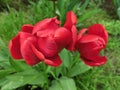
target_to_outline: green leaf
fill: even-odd
[[[29,66],[24,62],[20,60],[16,60],[18,61],[12,59],[11,57],[9,60],[9,61],[12,67],[18,72],[31,69],[33,68]]]
[[[8,49],[4,41],[0,38],[0,61],[3,60],[9,59],[8,58],[9,55],[8,54]]]
[[[64,77],[61,78],[57,80],[55,80],[52,82],[52,86],[48,89],[51,90],[77,90],[76,87],[74,80],[70,78]]]
[[[77,0],[70,0],[70,4],[68,6],[68,10],[66,11],[69,11],[73,9],[76,4],[79,4],[77,3],[81,1]]]
[[[5,80],[6,82],[6,78],[0,78],[0,87],[6,83]]]
[[[8,75],[9,75],[9,74],[14,72],[14,69],[10,68],[11,69],[0,70],[0,78],[2,78]]]
[[[6,47],[6,46],[3,40],[0,38],[0,46],[5,47]]]
[[[60,74],[63,74],[63,69],[62,71],[63,67],[61,66],[59,67],[58,67],[54,69],[54,74],[55,72],[56,77],[59,77]]]
[[[100,9],[93,9],[95,10],[90,10],[83,15],[78,18],[78,24],[79,24],[85,21],[91,17],[92,16],[93,16],[99,12],[100,12]]]
[[[117,10],[117,13],[120,20],[120,6]]]
[[[6,69],[6,68],[10,68],[10,64],[8,63],[9,59],[9,55],[8,51],[9,53],[7,46],[4,41],[0,38],[0,67]],[[3,71],[2,70],[2,72],[3,72]]]
[[[46,82],[47,84],[47,76],[42,72],[38,72],[34,70],[29,70],[27,71],[21,72],[11,75],[10,75],[6,77],[6,82],[5,80],[4,84],[1,89],[4,90],[12,90],[25,85],[28,84],[30,84],[35,85],[33,84],[38,85],[42,85],[43,86]]]
[[[56,5],[57,7],[56,12],[58,15],[60,19],[62,25],[64,23],[66,16],[65,18],[67,10],[67,4],[68,6],[67,0],[57,0],[57,4]],[[64,9],[63,10],[63,8],[64,8]]]
[[[82,62],[77,62],[70,70],[68,74],[70,77],[73,77],[78,75],[82,73],[84,73],[90,69],[92,67],[90,67],[86,65]]]
[[[120,0],[116,0],[116,3],[119,8],[120,6]]]
[[[69,67],[70,63],[71,59],[70,61],[71,57],[70,59],[71,56],[69,51],[65,49],[63,49],[60,54],[61,59],[62,57],[63,64],[65,67]]]
[[[116,0],[112,0],[112,1],[116,8],[117,8],[117,1]]]
[[[82,13],[83,13],[83,12],[87,6],[89,2],[89,0],[85,0],[85,1],[80,8],[79,12]]]
[[[61,14],[65,12],[65,9],[62,8],[66,7],[66,0],[57,0],[57,5],[56,3],[57,7],[57,8],[60,13]]]

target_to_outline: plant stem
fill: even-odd
[[[54,10],[54,15],[56,15],[56,0],[53,0]]]

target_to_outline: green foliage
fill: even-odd
[[[12,90],[25,85],[28,84],[37,85],[35,84],[39,85],[39,84],[43,87],[47,82],[48,79],[46,74],[43,72],[42,71],[40,72],[37,71],[36,68],[33,68],[29,66],[22,61],[17,61],[13,60],[10,56],[9,58],[8,47],[7,49],[6,45],[3,40],[0,39],[0,52],[1,50],[0,55],[0,84],[1,90]]]
[[[6,45],[2,39],[0,37],[0,55],[1,53],[0,58],[1,63],[3,61],[1,60],[8,59],[8,47],[7,49]]]
[[[0,37],[6,41],[7,41],[15,35],[20,29],[23,24],[27,22],[24,20],[24,14],[25,16],[24,12],[21,11],[17,12],[16,10],[12,9],[11,8],[9,14],[8,12],[4,13],[1,13],[1,17],[3,18],[0,18],[1,20],[0,25],[1,23],[0,29],[0,33],[1,33]]]
[[[93,8],[93,7],[92,8],[90,4],[91,3],[90,0],[85,0],[85,2],[83,4],[80,5],[79,10],[77,11],[77,15],[78,15],[78,23],[77,23],[77,26],[79,28],[83,27],[83,26],[89,26],[89,25],[87,25],[87,23],[86,23],[88,20],[91,20],[90,23],[91,21],[94,21],[93,18],[95,18],[97,14],[101,13],[101,9],[96,6],[95,6],[96,8]],[[87,7],[89,7],[88,9]],[[89,21],[88,24],[89,24]],[[86,8],[87,8],[87,9]],[[92,19],[92,20],[91,19]]]
[[[26,64],[24,63],[26,62],[20,61],[16,61],[10,58],[9,61],[11,65],[15,70],[17,72],[25,71],[31,69],[33,68],[31,67]]]
[[[31,18],[32,19],[31,22],[33,22],[35,24],[37,22],[46,18],[54,17],[54,13],[52,12],[54,12],[53,8],[53,4],[52,1],[44,0],[39,0],[37,3],[33,2],[29,2],[31,3],[30,8],[31,6],[29,13],[28,11],[28,15],[32,16],[28,18]],[[46,4],[46,2],[47,2],[47,3]]]
[[[22,9],[18,11],[9,7],[9,12],[5,12],[0,14],[1,15],[0,20],[1,20],[0,25],[0,34],[1,32],[0,36],[1,38],[8,42],[13,36],[15,36],[18,31],[20,31],[22,25],[25,24],[34,24],[39,21],[45,18],[52,17],[53,17],[53,6],[51,1],[47,1],[49,2],[47,4],[45,0],[41,0],[37,3],[34,2],[30,2],[31,4],[29,9],[25,11],[26,10],[22,10]]]
[[[120,41],[119,37],[120,33],[120,21],[110,20],[111,21],[107,20],[109,21],[101,21],[101,22],[106,28],[109,34],[109,41],[107,46],[107,50],[113,50],[116,49],[114,50],[119,49],[120,45]]]
[[[78,0],[73,0],[75,1],[71,0],[57,0],[57,4],[55,5],[57,5],[57,9],[56,12],[58,15],[60,19],[62,26],[65,21],[65,18],[67,17],[65,17],[67,12],[74,9],[75,8],[73,7],[77,8],[79,7],[74,7],[79,4],[81,2]],[[69,2],[69,3],[68,4],[68,2]]]
[[[80,62],[75,63],[75,64],[70,70],[68,74],[71,78],[72,77],[79,75],[88,71],[89,69],[90,71],[90,67],[86,66],[84,63],[79,61]]]
[[[120,0],[112,0],[116,10],[116,12],[120,20]]]
[[[120,21],[118,20],[114,21],[116,20],[112,20],[104,21],[103,20],[99,23],[102,23],[106,28],[110,35],[115,36],[120,35]]]
[[[69,76],[69,77],[73,77],[86,72],[91,69],[90,68],[90,67],[87,66],[82,62],[80,60],[79,52],[74,52],[74,54],[72,54],[68,51],[65,49],[61,51],[60,55],[63,61],[63,65],[60,67],[65,70],[60,70],[63,71],[64,71],[63,74]]]
[[[30,3],[29,4],[30,1],[35,2],[39,1],[37,0],[0,0],[0,11],[8,10],[8,6],[9,6],[17,10],[22,9],[20,8],[24,9],[28,9],[27,8]]]
[[[52,86],[48,89],[51,90],[77,90],[76,87],[74,80],[70,78],[64,77],[61,78],[57,80],[55,80],[52,82]]]
[[[71,53],[65,49],[61,51],[60,55],[63,61],[63,63],[65,67],[69,67],[71,62],[71,58],[69,57],[71,57]],[[64,59],[65,59],[65,60],[64,61]]]
[[[88,18],[89,20],[90,16],[92,16],[101,11],[99,10],[101,9],[93,9],[95,10],[90,10],[86,11],[84,15],[80,16],[78,20],[78,25],[82,23],[83,22],[85,22]]]
[[[17,73],[7,76],[5,80],[3,81],[5,82],[0,82],[4,84],[2,84],[2,88],[0,89],[5,90],[10,90],[8,89],[12,90],[25,85],[28,84],[37,85],[35,84],[40,85],[45,85],[43,84],[47,83],[47,76],[42,72],[38,72],[34,70],[30,69],[32,70],[25,70],[27,71]]]
[[[53,16],[52,12],[52,5],[50,4],[51,2],[46,3],[44,2],[46,1],[42,0],[42,2],[39,1],[38,3],[30,2],[32,3],[29,8],[29,10],[25,11],[21,10],[17,11],[16,10],[9,7],[9,12],[0,13],[0,32],[1,33],[0,38],[0,84],[1,90],[7,90],[11,89],[12,90],[22,86],[24,86],[28,84],[35,85],[40,85],[40,87],[45,87],[46,83],[48,83],[48,76],[44,73],[42,72],[38,72],[37,66],[33,67],[28,66],[24,61],[17,61],[12,59],[9,54],[8,48],[6,44],[20,29],[23,24],[29,23],[33,24],[44,18],[48,17]],[[51,12],[48,11],[50,11],[51,9]],[[46,8],[45,6],[46,4]]]

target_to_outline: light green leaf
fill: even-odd
[[[91,17],[92,16],[93,16],[99,12],[100,12],[100,9],[93,9],[95,10],[90,10],[83,15],[78,18],[78,24],[80,24],[80,23],[85,21]]]
[[[92,67],[90,67],[86,65],[82,62],[77,62],[70,70],[68,74],[70,77],[73,77],[78,75],[82,73],[84,73],[90,69]]]
[[[17,61],[12,59],[11,57],[9,60],[9,61],[11,65],[17,72],[27,70],[31,69],[33,68],[27,65],[27,64],[20,60],[18,61],[17,59]]]
[[[8,49],[4,41],[0,38],[0,61],[3,60],[8,59],[8,55],[9,57],[8,53]]]
[[[6,78],[1,78],[0,81],[0,87],[6,84]]]
[[[52,82],[52,86],[48,89],[51,90],[77,90],[76,87],[74,80],[70,78],[64,77],[61,78],[57,80],[55,80]]]
[[[71,57],[70,59],[71,56],[69,51],[65,49],[63,49],[60,54],[61,59],[62,57],[63,64],[65,67],[69,67],[70,63],[71,59],[70,61]]]
[[[42,72],[38,72],[34,70],[29,70],[27,71],[21,72],[11,75],[10,75],[6,77],[6,80],[3,86],[2,85],[2,90],[12,90],[25,85],[28,84],[30,84],[35,85],[33,84],[38,85],[45,85],[43,84],[47,83],[47,76]]]
[[[6,47],[6,46],[3,40],[0,38],[0,46],[5,47]]]
[[[68,4],[67,0],[57,0],[57,4],[56,5],[57,7],[56,12],[58,15],[60,19],[61,23],[61,25],[63,25],[65,21],[67,9],[67,7],[69,3]]]

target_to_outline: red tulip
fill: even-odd
[[[67,19],[65,25],[62,27],[59,26],[60,22],[61,21],[57,20],[57,17],[52,18],[48,18],[43,20],[39,22],[35,25],[34,26],[32,25],[26,24],[28,25],[23,25],[21,30],[10,42],[9,46],[10,52],[13,58],[16,59],[23,59],[25,60],[27,64],[31,65],[31,66],[36,64],[42,61],[49,65],[54,66],[59,66],[62,62],[62,61],[58,55],[60,51],[64,48],[70,48],[70,50],[73,50],[74,46],[76,39],[75,41],[77,35],[76,30],[76,26],[75,28],[76,22],[76,18],[75,14],[71,11],[67,13]],[[67,21],[70,20],[69,22]]]
[[[67,13],[66,17],[66,21],[64,25],[64,27],[71,31],[72,35],[72,41],[67,48],[67,49],[71,51],[75,50],[75,46],[74,48],[77,38],[77,33],[76,35],[77,31],[76,27],[77,19],[75,15],[72,11],[71,11]]]
[[[86,64],[90,66],[98,66],[106,63],[107,60],[105,56],[101,56],[100,53],[101,50],[105,49],[108,39],[108,34],[106,30],[103,26],[104,25],[99,24],[95,24],[91,26],[87,29],[89,30],[85,29],[82,29],[79,34],[78,37],[77,43],[76,44],[76,48],[79,52],[81,56],[82,59],[85,63]]]

